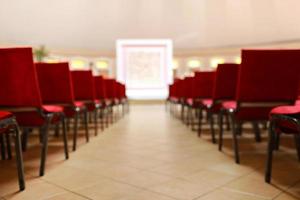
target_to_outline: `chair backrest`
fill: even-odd
[[[83,71],[73,71],[71,72],[73,84],[74,94],[75,99],[78,100],[88,101],[92,101],[96,100],[95,88],[94,79],[92,73],[93,72],[89,70],[87,71],[81,70]]]
[[[42,99],[43,103],[48,104],[73,104],[74,102],[73,86],[72,84],[71,73],[69,69],[69,65],[66,61],[62,63],[35,63],[36,67],[38,78]]]
[[[210,72],[196,72],[195,75],[194,85],[193,89],[194,95],[192,95],[196,98],[202,98],[200,99],[207,98],[212,98],[216,72],[214,71]]]
[[[39,88],[35,66],[33,62],[32,48],[9,48],[5,49],[0,49],[0,83],[1,87],[0,92],[0,105],[3,106],[26,107],[41,107],[42,103]]]
[[[116,92],[115,83],[115,79],[109,78],[108,79],[104,79],[105,81],[105,86],[106,90],[107,98],[113,99],[116,98]]]
[[[300,50],[242,50],[242,63],[240,67],[236,100],[239,102],[292,102],[296,100],[298,95],[298,91],[300,72]]]
[[[102,76],[95,76],[94,79],[96,94],[96,98],[99,99],[106,99],[107,97],[105,87],[105,82]]]
[[[216,77],[214,85],[213,94],[213,100],[233,100],[235,99],[237,84],[239,66],[241,66],[238,64],[227,63],[225,64],[219,64],[217,69],[216,72]]]
[[[184,80],[184,90],[185,98],[193,98],[194,96],[194,79],[196,78],[192,77],[186,77]]]

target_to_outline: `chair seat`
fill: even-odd
[[[285,115],[295,115],[300,114],[300,105],[295,105],[297,106],[280,106],[275,108],[271,110],[270,114],[272,115],[276,114]]]
[[[296,119],[300,120],[300,106],[280,106],[271,110],[270,115],[270,116],[275,115],[282,115],[292,117]],[[276,121],[277,125],[277,128],[281,131],[279,132],[290,133],[299,133],[299,129],[300,129],[297,125],[288,120],[286,120],[283,118],[278,118],[280,119]]]
[[[203,101],[202,99],[202,103],[206,108],[207,106],[207,108],[212,106],[213,104],[213,100],[211,99],[204,99]]]
[[[50,113],[62,113],[64,110],[63,106],[51,105],[43,105],[42,107],[45,112]]]
[[[296,105],[300,105],[300,100],[297,100],[295,104]]]
[[[0,120],[3,120],[11,117],[14,115],[12,113],[4,111],[0,111]]]

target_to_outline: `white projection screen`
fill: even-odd
[[[173,76],[172,71],[173,46],[171,40],[117,40],[117,80],[126,84],[126,94],[131,99],[165,99],[168,95],[168,86],[172,81]]]

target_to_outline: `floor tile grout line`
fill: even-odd
[[[290,189],[299,183],[300,183],[300,179],[296,181],[295,182],[295,183],[291,185],[282,191],[272,199],[275,199],[281,195],[287,192],[288,192],[289,188]],[[300,199],[299,197],[296,198]]]

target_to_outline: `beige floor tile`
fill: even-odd
[[[48,181],[54,183],[59,186],[70,190],[82,188],[91,186],[91,185],[95,184],[100,181],[103,177],[94,173],[90,171],[85,170],[81,170],[74,168],[66,166],[62,166],[52,171],[47,173],[44,177],[42,177],[43,180]]]
[[[90,187],[87,187],[83,189],[75,190],[73,191],[75,192],[91,199],[108,200],[112,200],[119,199],[122,197],[128,197],[128,198],[142,191],[142,190],[139,189],[135,187],[125,184],[120,183],[107,179],[102,179],[101,182]]]
[[[273,186],[264,182],[263,178],[259,179],[256,178],[251,176],[245,176],[243,177],[233,181],[225,186],[225,188],[230,189],[234,191],[237,191],[249,194],[254,194],[262,198],[266,198],[271,199],[277,196],[281,191],[280,189]]]
[[[174,198],[169,197],[165,195],[152,192],[148,191],[142,191],[140,192],[139,192],[135,194],[126,197],[127,196],[122,197],[119,199],[116,200],[174,200]]]
[[[208,194],[203,196],[203,197],[198,198],[197,200],[265,200],[265,198],[261,198],[257,196],[250,194],[244,194],[244,193],[229,191],[231,190],[218,189]]]
[[[187,200],[194,199],[208,192],[212,191],[216,188],[214,185],[205,183],[199,184],[201,183],[192,183],[182,179],[173,179],[173,180],[148,188],[148,190],[153,191],[159,193],[161,193],[174,198],[179,199]]]
[[[185,176],[185,180],[189,181],[193,183],[205,184],[207,184],[205,183],[214,185],[218,187],[228,183],[238,178],[238,176],[234,176],[230,174],[225,173],[211,170],[204,170],[193,174],[186,177]]]
[[[274,199],[275,200],[299,200],[300,199],[298,195],[298,197],[293,195],[294,194],[291,194],[287,192],[283,192],[283,193],[279,195],[279,196]]]
[[[22,200],[41,199],[45,199],[54,195],[57,195],[66,192],[66,191],[61,188],[41,180],[35,179],[36,180],[28,181],[27,180],[26,186],[26,190],[22,192],[18,192],[6,195],[5,198],[5,199],[16,200]]]
[[[89,199],[84,197],[84,196],[69,192],[61,194],[53,196],[52,196],[44,200],[84,200]]]

